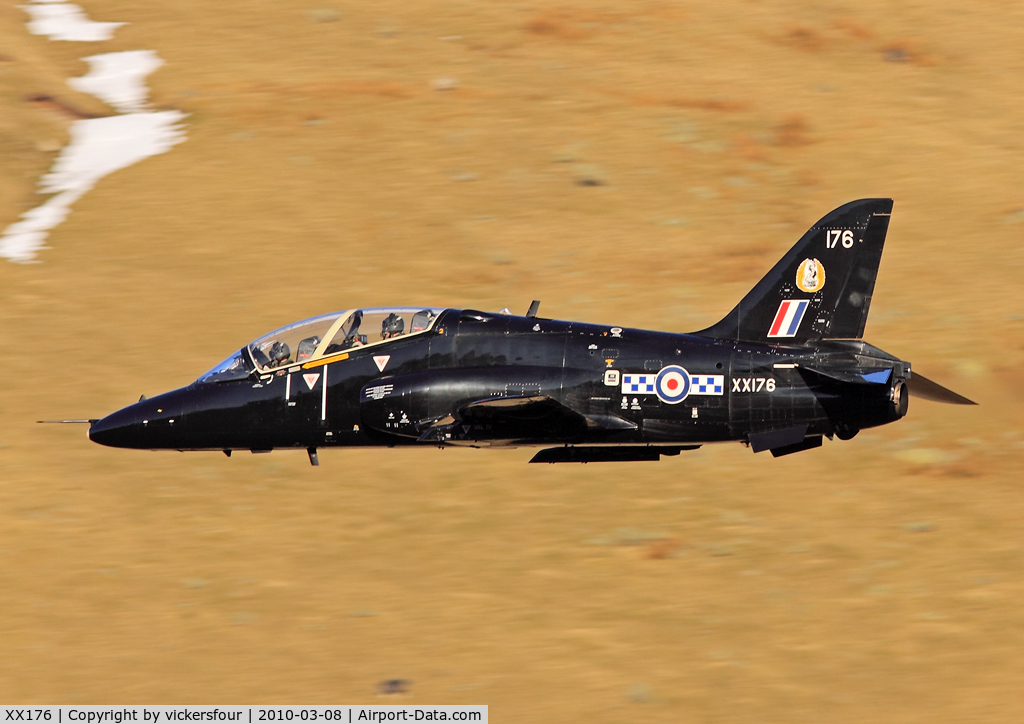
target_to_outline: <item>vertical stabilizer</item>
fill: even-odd
[[[790,344],[800,344],[819,339],[840,338],[860,338],[863,334],[893,203],[891,199],[861,199],[841,206],[818,221],[723,320],[694,334],[725,340]]]

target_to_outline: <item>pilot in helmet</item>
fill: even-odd
[[[270,367],[276,367],[289,363],[290,349],[288,345],[280,341],[276,341],[271,347],[268,355],[270,360]]]
[[[405,330],[405,326],[403,318],[396,313],[392,312],[383,320],[382,324],[381,339],[386,340],[402,335]]]

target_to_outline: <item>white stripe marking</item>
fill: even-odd
[[[323,376],[322,399],[322,409],[321,420],[324,421],[326,420],[327,385],[327,374],[329,365],[325,365],[323,368]]]

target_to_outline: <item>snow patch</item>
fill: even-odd
[[[111,38],[115,30],[127,23],[111,22],[98,22],[90,20],[78,6],[58,0],[40,0],[36,4],[19,6],[33,18],[26,24],[31,34],[48,36],[52,40],[90,42],[103,41]]]
[[[82,77],[69,79],[67,84],[74,89],[95,96],[122,113],[128,113],[143,110],[147,102],[148,90],[145,84],[145,78],[164,63],[153,50],[139,50],[97,55],[82,58],[92,66],[90,72]]]
[[[40,193],[57,193],[42,205],[22,215],[21,219],[7,228],[0,239],[0,256],[15,262],[25,263],[33,261],[37,252],[43,248],[48,232],[66,219],[72,204],[80,198],[104,176],[131,165],[145,158],[163,153],[184,139],[184,132],[178,124],[185,116],[178,111],[131,113],[119,116],[76,121],[71,128],[71,143],[64,148],[51,170],[40,181]]]
[[[27,212],[0,235],[0,256],[14,262],[29,263],[43,247],[49,231],[65,220],[72,205],[105,176],[151,156],[160,154],[186,139],[181,123],[186,114],[178,111],[146,111],[148,94],[144,79],[164,62],[153,51],[141,50],[101,54],[83,58],[90,63],[90,72],[83,77],[70,79],[68,83],[72,88],[96,96],[123,115],[75,121],[70,128],[71,142],[63,149],[51,169],[39,182],[39,194],[57,194],[41,205]],[[86,18],[78,7],[52,0],[38,0],[41,4],[25,6],[34,19],[28,24],[31,32],[62,40],[105,40],[121,23],[94,23]],[[33,24],[44,15],[49,21],[56,17],[74,17],[78,34],[71,38],[71,25],[48,25],[45,32],[34,28]],[[83,27],[114,26],[101,37],[85,37]],[[59,13],[36,13],[41,8],[62,8]],[[90,31],[95,35],[100,31],[93,27]]]

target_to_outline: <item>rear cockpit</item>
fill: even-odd
[[[429,331],[443,309],[415,307],[357,309],[315,317],[286,326],[259,338],[200,377],[199,382],[220,382],[245,378],[254,370],[264,373],[294,365],[302,364],[354,350],[383,344]]]

